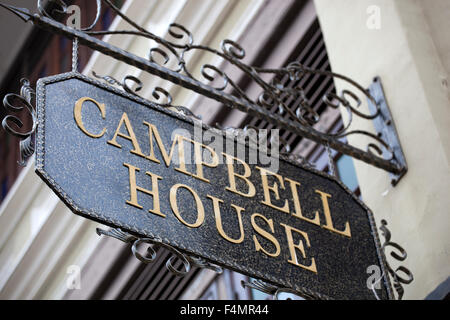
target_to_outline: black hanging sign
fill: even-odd
[[[262,280],[318,298],[349,299],[375,299],[368,270],[378,269],[380,278],[385,272],[384,256],[381,252],[373,216],[369,209],[339,181],[328,175],[269,152],[264,148],[255,148],[255,139],[259,139],[259,135],[240,141],[244,135],[231,135],[203,124],[199,121],[151,103],[129,93],[121,91],[75,73],[69,73],[39,80],[37,90],[38,129],[36,171],[74,213],[140,237],[155,238],[181,251]],[[382,281],[374,287],[378,297],[385,299],[392,298],[392,289],[384,276]]]

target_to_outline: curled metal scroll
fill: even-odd
[[[122,81],[118,81],[118,80],[111,76],[105,75],[107,76],[98,75],[95,71],[91,71],[93,76],[106,82],[111,85],[119,86],[128,93],[139,97],[138,92],[143,89],[143,84],[141,80],[135,76],[129,75],[125,76]],[[152,103],[165,108],[169,108],[175,111],[182,113],[183,115],[197,119],[202,119],[196,115],[189,109],[185,107],[181,106],[177,106],[172,104],[173,99],[171,95],[168,91],[163,88],[159,87],[155,87],[152,92],[152,95],[155,100],[151,101]],[[130,81],[135,83],[134,90],[129,84]]]
[[[23,122],[16,116],[10,114],[5,116],[2,122],[2,126],[6,132],[20,139],[20,150],[19,165],[24,166],[26,165],[28,159],[31,157],[35,150],[35,139],[34,135],[37,125],[37,119],[35,109],[33,105],[35,98],[35,91],[31,88],[30,83],[27,79],[21,79],[22,86],[20,90],[20,94],[11,93],[4,96],[3,104],[6,110],[13,113],[18,113],[24,110],[26,111],[31,119],[32,125],[30,129],[24,132],[19,130],[24,126]]]
[[[287,288],[281,288],[258,279],[251,279],[250,281],[246,281],[242,280],[240,285],[244,288],[248,287],[257,290],[266,294],[270,296],[275,300],[280,300],[281,294],[286,293],[293,294],[300,297],[308,299],[315,299],[315,297],[299,292],[293,289]],[[290,298],[287,299],[290,300]]]
[[[281,288],[277,289],[274,295],[274,299],[277,300],[282,300],[280,295],[284,293],[293,294],[300,297],[304,299],[312,300],[317,299],[317,298],[311,295],[306,295],[308,294],[302,293],[301,295],[295,290],[287,288]],[[291,298],[287,298],[286,300],[291,300]]]
[[[397,299],[401,300],[404,294],[404,290],[403,285],[407,285],[411,283],[414,279],[412,272],[404,266],[400,266],[394,270],[387,262],[387,270],[392,280],[394,288],[397,293]],[[386,220],[381,220],[381,224],[380,229],[385,240],[382,246],[382,249],[385,255],[388,247],[394,250],[390,252],[391,257],[398,261],[403,261],[407,258],[407,254],[405,249],[398,244],[391,241],[391,233],[387,226]],[[376,298],[379,299],[378,295],[376,293],[375,289],[372,289]],[[385,276],[384,273],[378,281],[380,281]]]
[[[72,13],[68,10],[72,7],[62,0],[37,0],[37,6],[38,10],[41,15],[53,20],[57,20],[60,16]],[[84,28],[80,28],[81,31],[88,31],[93,29],[98,22],[100,18],[101,12],[101,0],[96,0],[96,15],[93,22],[89,26]],[[47,12],[46,6],[50,4],[54,7],[51,12]]]
[[[314,110],[305,97],[304,90],[300,87],[286,87],[276,78],[270,82],[263,80],[262,74],[270,74],[283,77],[288,76],[293,82],[301,80],[307,74],[317,74],[332,77],[345,81],[355,88],[355,91],[365,96],[376,104],[373,98],[356,82],[342,75],[326,71],[308,68],[295,61],[284,68],[276,69],[269,69],[253,67],[245,64],[242,61],[246,54],[244,49],[237,43],[229,39],[223,40],[220,46],[220,51],[206,46],[195,44],[192,33],[182,25],[175,23],[169,24],[168,33],[173,40],[171,41],[160,37],[143,28],[124,15],[121,11],[108,0],[103,0],[115,13],[131,25],[135,30],[122,30],[88,31],[87,34],[97,36],[111,34],[125,34],[144,37],[156,42],[157,46],[149,49],[149,60],[164,66],[169,66],[171,61],[175,60],[173,71],[183,73],[194,79],[193,72],[189,69],[185,60],[186,53],[195,50],[199,50],[213,54],[232,64],[254,80],[261,87],[262,91],[256,102],[251,100],[231,79],[226,73],[216,66],[209,64],[205,64],[200,67],[202,77],[210,82],[217,78],[221,78],[223,82],[221,86],[214,88],[223,92],[230,84],[239,97],[267,108],[277,106],[280,114],[288,113],[291,118],[305,125],[311,126],[319,121],[320,115]],[[378,116],[379,112],[372,114],[365,114],[357,109],[362,104],[356,93],[347,89],[342,91],[340,96],[330,93],[323,97],[324,102],[331,107],[336,108],[342,105],[353,114],[368,119],[372,119]],[[302,102],[296,111],[289,110],[284,101],[290,96],[296,98],[302,98]],[[357,105],[352,105],[351,100],[355,101]],[[163,59],[158,59],[157,56]]]
[[[309,161],[304,157],[300,155],[290,153],[292,154],[287,155],[288,159],[289,159],[302,165],[309,168],[318,170],[317,169],[315,164]]]
[[[177,276],[185,276],[190,271],[192,267],[208,268],[218,273],[222,273],[222,268],[208,262],[200,257],[187,255],[172,246],[165,243],[159,238],[151,238],[147,237],[143,238],[132,235],[118,228],[112,228],[106,231],[97,227],[96,231],[98,235],[103,235],[112,237],[124,242],[132,244],[131,250],[133,254],[137,259],[146,264],[154,262],[157,257],[157,248],[162,247],[174,254],[166,261],[166,268],[173,274]],[[143,244],[148,244],[145,255],[141,254],[139,248]],[[183,268],[180,270],[176,265],[177,258],[182,262]]]

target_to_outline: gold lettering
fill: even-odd
[[[178,153],[179,167],[174,169],[175,170],[191,176],[192,174],[186,170],[186,163],[184,151],[184,145],[183,140],[189,140],[184,137],[180,135],[175,135],[170,151],[167,153],[157,128],[152,124],[145,121],[143,123],[148,126],[149,130],[150,154],[146,158],[154,162],[159,164],[160,162],[155,156],[153,140],[153,136],[162,156],[166,167],[170,166],[173,156],[176,144],[178,143]]]
[[[196,228],[202,225],[205,215],[204,208],[201,200],[195,191],[191,188],[185,185],[181,184],[176,184],[170,188],[170,201],[171,207],[174,213],[178,220],[187,226],[192,228]],[[197,218],[196,223],[190,224],[183,219],[180,214],[177,202],[177,191],[179,188],[183,188],[189,191],[194,197],[196,203],[197,209]]]
[[[100,111],[101,113],[102,118],[105,119],[106,113],[105,109],[105,105],[100,103],[93,99],[88,97],[83,97],[78,100],[75,104],[74,110],[74,114],[75,122],[82,132],[89,136],[93,138],[99,138],[103,136],[106,131],[106,128],[102,128],[104,129],[98,134],[95,134],[91,133],[85,128],[83,123],[82,120],[82,107],[84,102],[86,101],[90,101],[94,103]]]
[[[228,173],[229,181],[230,186],[225,189],[245,197],[252,197],[256,195],[256,190],[252,182],[248,179],[251,174],[251,170],[248,164],[241,160],[225,153],[221,153],[225,156],[228,169]],[[248,187],[248,191],[247,193],[237,190],[236,183],[236,177],[247,183]],[[233,160],[235,160],[239,162],[243,165],[244,169],[244,174],[242,175],[238,174],[234,171]]]
[[[165,217],[165,215],[161,212],[160,207],[160,203],[158,185],[158,181],[163,178],[159,176],[147,171],[146,174],[150,176],[152,181],[152,190],[148,190],[144,188],[137,186],[136,179],[136,171],[140,172],[140,169],[131,165],[127,163],[122,164],[129,169],[130,198],[130,200],[127,200],[126,203],[140,209],[144,208],[138,204],[137,197],[137,191],[145,193],[153,197],[153,209],[150,209],[149,212],[160,216]]]
[[[279,207],[272,204],[270,192],[274,194],[276,200],[280,200],[277,181],[271,186],[269,186],[268,181],[268,175],[272,175],[276,177],[280,183],[282,189],[286,189],[285,188],[282,176],[265,169],[259,167],[255,167],[261,171],[261,176],[263,188],[264,196],[264,201],[261,201],[261,203],[278,210],[289,214],[289,205],[286,199],[283,207]]]
[[[145,158],[145,156],[142,152],[139,145],[128,117],[126,113],[124,112],[122,116],[118,126],[112,139],[106,142],[109,144],[119,148],[123,147],[119,144],[118,144],[116,140],[118,135],[119,136],[132,142],[133,148],[135,149],[131,150],[131,153]],[[128,133],[128,135],[120,132],[120,128],[121,128],[124,123],[125,127]]]
[[[331,195],[326,193],[319,190],[315,190],[316,193],[320,194],[322,202],[325,218],[326,225],[322,227],[331,231],[350,238],[351,236],[350,226],[348,220],[345,224],[345,227],[343,232],[334,228],[330,210],[328,202],[328,198],[331,198]]]
[[[294,231],[302,236],[305,240],[307,247],[311,247],[307,233],[294,228],[285,224],[281,223],[281,224],[285,229],[291,258],[287,261],[292,264],[300,267],[307,270],[317,273],[316,263],[314,258],[311,258],[311,264],[308,266],[299,263],[297,257],[296,253],[296,249],[298,249],[302,255],[303,259],[307,259],[304,246],[301,239],[298,244],[294,244],[293,236],[291,231]]]
[[[299,185],[301,184],[293,180],[286,178],[285,178],[290,184],[291,191],[292,191],[294,206],[295,211],[292,215],[296,217],[306,221],[313,224],[320,226],[320,217],[318,211],[315,212],[315,216],[314,219],[312,219],[305,217],[302,213],[302,211],[298,194],[297,186],[301,186]]]
[[[223,229],[222,221],[221,216],[220,207],[219,203],[223,203],[223,201],[219,199],[209,195],[206,196],[211,199],[212,199],[213,203],[214,212],[216,221],[216,226],[219,233],[222,237],[228,241],[236,244],[241,243],[244,239],[244,232],[242,220],[242,216],[241,212],[244,211],[244,208],[231,204],[232,207],[235,208],[236,212],[238,216],[239,226],[240,232],[240,236],[237,240],[233,239],[227,235],[226,234]]]
[[[262,247],[255,235],[253,237],[254,242],[256,251],[263,251],[267,255],[272,257],[276,257],[280,254],[281,250],[280,245],[276,238],[270,233],[258,226],[256,222],[255,218],[258,217],[264,220],[269,226],[272,233],[274,233],[274,227],[272,219],[268,219],[264,216],[258,213],[254,213],[251,217],[251,224],[255,231],[268,240],[273,243],[276,249],[274,253],[269,252]]]

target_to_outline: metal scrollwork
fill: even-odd
[[[186,256],[191,263],[191,264],[197,267],[202,268],[210,269],[218,274],[222,274],[224,272],[223,271],[222,267],[216,265],[208,262],[202,258],[190,255]]]
[[[19,165],[24,166],[26,165],[27,161],[33,154],[35,150],[35,139],[34,135],[37,125],[37,119],[35,109],[33,105],[35,98],[35,91],[31,88],[30,83],[27,79],[21,79],[22,86],[20,90],[20,94],[11,93],[6,95],[3,100],[3,104],[6,110],[15,113],[21,112],[22,110],[26,110],[31,118],[32,125],[30,130],[22,132],[16,128],[22,128],[24,124],[19,118],[13,115],[9,115],[5,116],[2,122],[2,126],[6,132],[16,137],[20,138],[20,152]]]
[[[161,238],[138,237],[130,234],[120,229],[115,229],[113,228],[106,231],[97,227],[96,231],[98,235],[103,235],[112,237],[124,242],[132,244],[131,249],[132,253],[137,259],[146,264],[154,262],[157,257],[157,248],[162,247],[174,254],[166,261],[166,268],[173,274],[177,276],[184,276],[191,270],[192,266],[210,269],[218,273],[222,273],[222,268],[216,265],[210,263],[200,257],[187,255],[181,252],[177,249],[163,242]],[[146,255],[140,254],[139,247],[141,244],[147,244]],[[183,268],[181,270],[176,267],[176,258],[182,262]]]
[[[257,279],[253,279],[248,282],[242,280],[241,283],[242,287],[244,288],[248,287],[259,291],[269,295],[274,295],[275,293],[278,289],[278,287],[274,285],[272,285],[264,281]]]
[[[270,155],[274,156],[281,155],[292,161],[298,163],[307,168],[316,169],[315,164],[308,161],[307,159],[300,155],[292,152],[292,150],[288,142],[284,139],[278,136],[276,138],[272,135],[269,140],[267,132],[255,126],[247,125],[244,128],[224,127],[217,123],[214,125],[219,129],[226,132],[226,134],[239,139],[243,140],[248,139],[253,145],[258,146],[258,150],[265,150],[266,152],[270,149],[271,153],[276,152],[276,155],[272,154]]]
[[[401,300],[404,294],[404,290],[403,286],[411,283],[414,279],[412,272],[404,266],[400,266],[394,270],[387,262],[387,270],[393,281],[393,286],[397,293],[398,300]],[[386,220],[381,220],[381,224],[380,229],[385,239],[382,249],[385,255],[388,247],[393,249],[390,254],[392,258],[398,261],[403,261],[407,258],[407,254],[404,248],[398,244],[391,241],[391,233],[387,226]],[[374,289],[373,292],[378,300],[378,296]]]
[[[65,1],[61,0],[38,0],[37,5],[39,13],[43,16],[47,17],[47,18],[56,20],[58,16],[70,14],[71,12],[70,10],[72,6],[68,6]],[[100,18],[101,12],[101,0],[96,0],[96,7],[97,5],[96,15],[93,21],[90,26],[83,28],[78,29],[84,31],[88,31],[93,29],[98,22]],[[49,3],[53,4],[53,8],[51,12],[47,12],[45,5]]]
[[[294,290],[287,288],[281,288],[277,289],[274,295],[274,299],[277,300],[282,300],[281,297],[282,294],[292,294],[300,297],[305,299],[312,300],[317,299],[314,296],[305,294],[304,293],[300,295],[296,290]],[[291,300],[291,298],[287,298],[286,300]]]
[[[293,289],[287,288],[281,288],[258,279],[251,279],[249,282],[241,280],[241,284],[243,288],[248,287],[259,291],[271,296],[275,300],[280,300],[281,294],[286,293],[293,294],[301,297],[310,299],[314,299],[314,297],[305,294],[301,294],[297,291]]]
[[[284,75],[289,75],[291,81],[298,82],[307,75],[320,75],[342,80],[351,85],[356,90],[344,89],[339,96],[333,92],[329,92],[323,96],[322,101],[329,107],[335,109],[342,108],[347,111],[348,117],[346,125],[337,132],[319,132],[332,139],[340,139],[345,138],[351,135],[363,135],[376,141],[368,144],[366,149],[368,153],[375,156],[379,156],[383,155],[382,148],[386,149],[390,156],[386,159],[390,161],[394,159],[394,153],[388,144],[378,136],[363,130],[350,130],[354,115],[364,119],[371,120],[379,116],[380,112],[379,106],[372,96],[363,88],[357,83],[349,78],[336,73],[308,68],[297,62],[293,62],[283,69],[274,70],[273,72],[279,76]],[[287,112],[291,119],[298,122],[302,125],[307,126],[316,131],[314,125],[320,121],[320,116],[309,103],[301,87],[287,88],[277,82],[276,87],[272,87],[270,92],[277,94],[271,94],[271,102],[270,106],[278,105],[278,109]],[[362,100],[358,97],[358,93],[362,95],[376,107],[376,111],[372,114],[366,114],[358,110],[362,104]],[[285,95],[289,95],[295,99],[300,98],[300,106],[295,110],[295,114],[284,104],[283,99],[286,100]]]
[[[181,113],[186,116],[191,117],[197,119],[201,119],[196,115],[189,109],[185,107],[181,106],[177,106],[172,104],[173,99],[170,93],[166,90],[160,87],[155,87],[152,92],[152,96],[157,100],[151,101],[151,102],[161,107],[168,108]],[[138,93],[143,87],[142,81],[138,78],[134,76],[130,75],[125,76],[121,82],[111,76],[104,76],[98,75],[95,71],[91,71],[93,76],[106,82],[111,85],[115,85],[120,87],[128,93],[134,95],[139,96]],[[134,90],[129,84],[130,80],[136,84]]]
[[[156,42],[158,46],[150,49],[149,58],[151,62],[157,62],[156,55],[162,57],[161,66],[168,66],[173,57],[176,61],[176,67],[172,71],[182,73],[195,80],[201,81],[195,78],[187,63],[184,59],[187,53],[194,50],[199,50],[214,54],[238,68],[260,86],[262,91],[256,100],[250,99],[246,94],[226,73],[216,66],[209,64],[202,65],[200,71],[202,77],[211,83],[218,78],[223,82],[215,86],[215,90],[224,91],[231,86],[235,97],[268,110],[276,109],[279,115],[296,122],[317,134],[337,140],[353,135],[363,135],[375,141],[368,144],[366,150],[371,156],[379,157],[383,155],[382,147],[391,155],[386,160],[390,161],[394,160],[394,153],[388,144],[378,136],[362,130],[349,130],[354,116],[369,120],[376,118],[380,115],[380,111],[374,98],[359,84],[347,77],[329,71],[311,69],[297,62],[290,63],[287,67],[278,69],[268,69],[249,66],[242,62],[246,54],[244,49],[237,43],[229,39],[223,40],[220,46],[220,51],[204,46],[196,44],[190,31],[181,25],[174,23],[169,25],[168,33],[175,41],[168,40],[161,38],[139,26],[125,16],[108,0],[104,0],[114,11],[138,31],[110,31],[92,32],[93,35],[116,34],[131,34],[146,37]],[[323,102],[330,108],[344,108],[349,115],[347,124],[337,133],[320,132],[313,126],[320,121],[320,116],[308,100],[302,87],[295,83],[300,83],[303,78],[309,75],[318,75],[330,77],[344,81],[354,89],[345,89],[338,95],[334,93],[328,93],[323,96]],[[377,107],[376,111],[370,115],[359,110],[362,102],[358,95],[363,96]],[[290,99],[300,100],[299,106],[295,110],[291,110],[285,103]],[[279,80],[287,75],[294,85],[284,85]],[[269,82],[263,80],[262,74],[271,74],[274,78]],[[230,107],[235,107],[234,103],[224,103]],[[332,147],[328,142],[328,148]],[[282,146],[288,147],[286,143]]]
[[[115,238],[123,242],[127,243],[131,243],[137,240],[139,238],[135,236],[125,232],[120,229],[116,228],[112,228],[108,230],[104,230],[97,227],[96,231],[99,236],[103,235]]]
[[[39,15],[33,15],[27,10],[5,5],[0,5],[13,12],[26,21],[31,21],[38,26],[74,39],[74,45],[79,42],[107,55],[182,87],[217,101],[229,107],[238,109],[265,120],[288,131],[385,170],[396,175],[403,175],[407,170],[402,151],[393,153],[392,142],[387,142],[385,137],[362,130],[355,130],[350,127],[354,117],[370,120],[380,119],[380,106],[372,95],[360,85],[348,77],[324,70],[318,70],[307,67],[298,62],[293,62],[284,67],[276,69],[254,67],[243,62],[247,52],[239,44],[230,39],[222,40],[219,50],[195,43],[192,33],[182,25],[175,23],[170,24],[165,39],[140,26],[124,14],[109,0],[96,0],[97,13],[93,23],[88,28],[71,28],[58,23],[53,16],[58,13],[67,15],[69,6],[62,0],[52,0],[56,7],[52,12],[47,12],[43,4],[44,0],[38,0]],[[308,81],[307,76],[325,76],[346,83],[346,88],[339,93],[328,93],[323,96],[323,102],[330,108],[341,108],[348,113],[348,121],[342,129],[333,133],[319,131],[317,124],[321,121],[321,116],[306,95],[304,87]],[[197,51],[218,57],[219,63],[226,62],[236,68],[260,87],[261,94],[255,99],[250,98],[228,74],[217,65],[203,64],[196,74],[187,60],[188,53]],[[143,37],[151,41],[147,58],[140,57],[96,38],[105,35],[126,35]],[[117,15],[131,26],[131,30],[113,30],[93,31],[92,29],[99,19],[102,4],[106,5]],[[172,107],[185,113],[189,113],[183,107],[171,105],[172,98],[168,92],[161,88],[155,88],[152,95],[164,107]],[[364,150],[349,144],[346,138],[353,135],[365,136],[370,141]],[[135,94],[137,90],[131,90],[126,82],[133,81],[139,84],[136,78],[127,78],[124,82],[112,81],[116,84],[120,84],[127,92]],[[368,113],[363,110],[361,97],[365,98],[369,106],[373,105],[375,109]],[[296,106],[291,109],[286,102],[296,100]],[[281,79],[290,79],[289,83],[283,83]]]

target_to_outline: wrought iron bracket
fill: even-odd
[[[26,79],[21,79],[21,85],[20,94],[10,93],[4,96],[3,101],[4,107],[9,114],[4,117],[2,121],[2,127],[7,133],[20,139],[19,150],[19,159],[18,164],[21,166],[25,166],[28,160],[33,154],[35,150],[35,131],[37,127],[37,118],[34,104],[35,100],[35,92],[30,85],[30,82]],[[21,129],[24,125],[21,119],[12,113],[20,113],[24,110],[27,112],[31,120],[32,125],[30,130],[25,132]]]
[[[184,253],[181,252],[177,249],[165,243],[162,239],[156,238],[146,238],[138,237],[122,230],[117,228],[112,228],[108,230],[104,230],[98,227],[96,231],[99,236],[103,235],[117,239],[123,242],[132,244],[131,250],[133,254],[137,259],[146,264],[154,262],[157,257],[157,247],[162,247],[174,254],[166,261],[166,268],[173,274],[177,276],[183,277],[190,271],[192,266],[202,268],[206,268],[214,271],[220,275],[224,270],[219,266],[208,262],[202,258]],[[139,252],[138,247],[142,244],[149,244],[144,255]],[[175,258],[177,258],[183,263],[183,270],[179,270],[175,265]]]
[[[67,14],[68,5],[62,0],[52,0],[59,8],[49,13],[44,9],[43,0],[37,0],[39,14],[32,14],[29,10],[0,3],[0,6],[19,16],[23,21],[29,21],[41,28],[74,40],[74,54],[79,43],[186,89],[222,103],[227,107],[234,108],[265,120],[298,135],[389,172],[393,174],[393,184],[397,183],[399,179],[406,171],[406,163],[403,156],[398,153],[398,137],[392,142],[387,142],[378,136],[362,130],[350,130],[350,123],[337,133],[320,132],[313,126],[320,120],[320,116],[306,97],[302,86],[286,87],[279,81],[279,77],[289,77],[292,82],[298,82],[308,75],[321,75],[341,80],[351,85],[352,89],[344,90],[338,94],[331,93],[324,96],[322,101],[330,108],[343,107],[350,114],[369,120],[380,118],[380,106],[386,103],[377,103],[367,90],[348,77],[331,72],[309,68],[295,61],[283,68],[275,69],[265,69],[247,65],[241,61],[245,56],[245,50],[238,44],[228,38],[221,42],[221,51],[195,43],[192,34],[184,26],[174,23],[170,24],[168,33],[176,41],[169,41],[158,36],[138,25],[125,15],[109,0],[96,0],[97,14],[93,23],[87,28],[75,29],[60,23],[51,16],[55,12]],[[259,85],[262,91],[257,99],[250,99],[240,87],[224,72],[214,65],[206,64],[201,67],[201,77],[194,77],[185,60],[186,53],[193,50],[199,50],[213,54],[237,67]],[[96,38],[109,34],[119,34],[143,37],[151,40],[158,45],[150,49],[148,57],[140,57]],[[92,31],[93,26],[98,22],[102,3],[110,8],[135,30],[114,30]],[[343,138],[353,134],[362,134],[377,142],[369,144],[367,152],[342,141]],[[357,110],[361,103],[356,93],[364,95],[375,108],[371,114],[365,114]],[[295,111],[287,107],[284,100],[286,97],[301,99],[300,105]],[[165,96],[170,101],[164,104],[169,107],[171,98],[169,93],[161,88],[155,88],[154,97]],[[216,78],[222,79],[223,85],[214,88],[211,82]],[[264,81],[262,74],[271,74],[275,78],[270,82]],[[164,61],[158,64],[154,59],[155,55],[162,57]],[[168,67],[171,59],[177,63],[175,69]],[[388,118],[393,125],[391,115],[382,119],[385,124]],[[234,94],[227,93],[225,89],[232,87]],[[381,136],[386,135],[381,128]],[[77,63],[73,63],[75,72]],[[273,112],[274,107],[279,112]],[[124,90],[128,89],[125,83]],[[387,156],[381,157],[386,152]],[[393,155],[392,150],[397,152]]]
[[[374,105],[369,98],[368,101],[369,110],[374,113],[378,107],[380,115],[372,120],[378,137],[387,143],[391,150],[392,154],[391,156],[387,150],[383,150],[383,157],[386,158],[392,157],[391,161],[395,161],[402,170],[398,173],[394,173],[390,172],[391,184],[395,187],[399,181],[407,172],[407,166],[406,159],[401,146],[400,141],[394,122],[392,115],[389,108],[380,77],[378,76],[374,78],[372,83],[368,89],[369,94],[373,97],[377,105]]]

